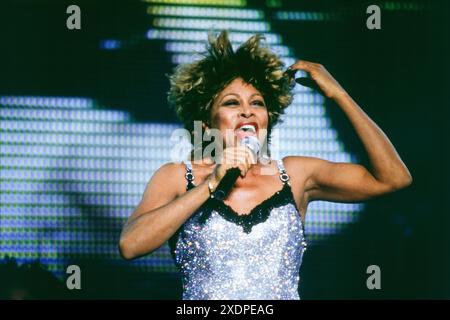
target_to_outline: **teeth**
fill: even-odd
[[[244,132],[250,131],[254,133],[256,133],[256,129],[255,126],[251,125],[244,125],[240,127],[239,130],[246,131]]]

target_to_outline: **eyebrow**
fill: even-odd
[[[224,98],[230,95],[236,96],[236,97],[240,98],[240,95],[236,93],[229,93],[225,95],[221,98],[220,102],[221,102],[225,99]],[[252,94],[251,94],[250,98],[251,98],[257,95],[261,97],[262,98],[264,97],[259,93],[254,93]]]

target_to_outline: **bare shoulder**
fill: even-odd
[[[184,173],[185,169],[185,164],[181,162],[168,162],[164,164],[154,173],[163,174],[168,174],[172,173],[172,176],[171,174],[172,177],[173,173]]]
[[[182,194],[185,186],[184,181],[184,164],[171,162],[163,165],[156,170],[148,182],[141,200],[133,215],[135,216],[161,206],[171,201]]]
[[[173,191],[177,191],[183,190],[184,185],[185,173],[185,167],[184,163],[180,162],[170,162],[163,164],[160,168],[156,170],[148,184],[155,183],[161,188]],[[179,195],[178,191],[177,195]]]
[[[293,174],[301,174],[310,173],[316,168],[325,162],[327,162],[326,160],[314,157],[302,156],[287,156],[283,158],[283,162],[285,166],[287,171],[291,170]]]
[[[322,165],[329,161],[315,157],[303,156],[287,156],[283,158],[283,162],[285,166],[287,172],[295,182],[298,182],[305,187],[305,190],[307,190],[313,186],[311,179],[314,172]]]

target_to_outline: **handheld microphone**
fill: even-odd
[[[241,173],[240,169],[236,167],[228,169],[225,175],[220,182],[217,187],[213,194],[213,197],[219,200],[224,200],[228,195],[236,181]],[[258,139],[253,136],[245,136],[241,141],[241,143],[250,150],[253,154],[256,159],[260,149],[260,145]]]

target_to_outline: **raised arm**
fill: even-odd
[[[306,188],[309,200],[324,200],[348,202],[365,200],[375,196],[390,192],[406,187],[412,183],[411,175],[392,144],[384,133],[357,104],[322,65],[305,61],[299,61],[289,68],[296,70],[303,70],[307,72],[326,96],[334,100],[350,120],[366,151],[370,162],[370,168],[366,168],[362,165],[349,163],[336,163],[315,158],[305,158],[292,161],[295,166],[307,165],[308,169],[308,178]]]

